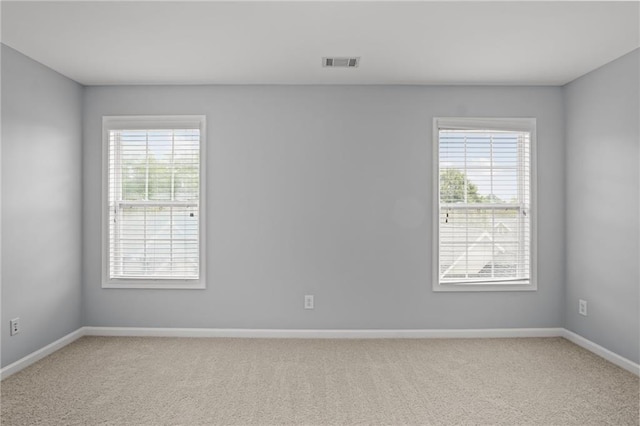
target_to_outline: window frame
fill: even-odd
[[[537,194],[537,140],[536,132],[537,122],[536,118],[490,118],[468,117],[434,117],[432,130],[433,154],[433,202],[432,239],[433,243],[432,286],[433,292],[484,292],[507,291],[537,291]],[[525,131],[530,133],[530,207],[530,278],[529,283],[521,284],[476,284],[444,283],[440,282],[440,184],[440,146],[439,133],[441,129],[461,130]]]
[[[102,251],[102,288],[109,289],[206,289],[206,149],[206,115],[130,115],[128,116],[102,116],[102,209],[101,213],[102,235],[101,247]],[[199,277],[195,279],[171,278],[109,278],[110,263],[109,246],[110,242],[109,233],[109,134],[110,130],[134,130],[157,129],[196,128],[200,128],[200,154],[198,223],[199,229],[198,235],[199,255]]]

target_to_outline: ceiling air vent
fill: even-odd
[[[358,57],[323,57],[323,67],[346,68],[355,68],[359,66],[360,58]]]

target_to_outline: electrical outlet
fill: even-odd
[[[304,309],[314,309],[314,296],[312,295],[305,295],[304,298]]]
[[[10,321],[10,335],[13,336],[19,333],[19,318],[15,318],[11,320]]]
[[[582,299],[579,299],[579,307],[578,312],[580,315],[587,316],[587,301]]]

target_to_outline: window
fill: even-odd
[[[204,225],[203,221],[204,191],[204,169],[201,162],[204,157],[205,118],[201,116],[151,117],[130,116],[126,117],[103,117],[104,156],[103,287],[110,288],[204,288]]]
[[[434,291],[492,291],[535,290],[535,170],[533,166],[535,155],[535,119],[499,119],[435,118],[434,123],[435,192],[437,197],[434,233]]]

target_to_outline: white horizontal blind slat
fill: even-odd
[[[200,128],[146,129],[134,128],[109,130],[108,135],[109,265],[109,279],[171,279],[194,280],[199,278],[200,174]]]
[[[438,127],[439,172],[439,226],[438,238],[439,254],[439,284],[461,285],[478,284],[508,284],[529,283],[531,278],[531,148],[531,135],[530,131],[469,129],[461,124],[447,128]]]

